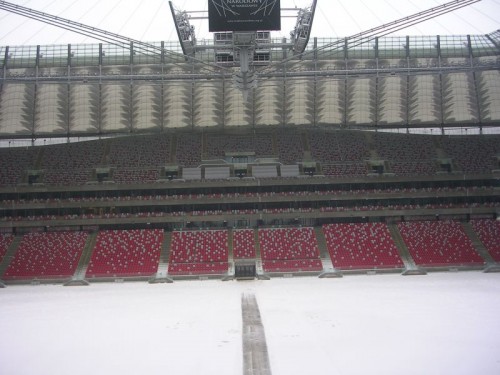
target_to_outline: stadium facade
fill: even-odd
[[[238,71],[238,53],[226,48],[231,41],[232,33],[216,33],[213,41],[198,41],[195,58],[184,58],[178,44],[154,43],[150,49],[132,44],[125,47],[107,44],[32,46],[0,46],[0,136],[4,138],[29,138],[157,132],[173,129],[254,128],[264,126],[320,126],[332,129],[440,128],[497,126],[500,119],[500,30],[487,35],[382,37],[350,46],[348,39],[311,38],[305,53],[296,59],[285,46],[287,40],[272,40],[268,32],[258,33],[257,37],[261,47],[255,51],[252,63],[258,78],[257,87],[245,98],[234,83],[233,77]]]

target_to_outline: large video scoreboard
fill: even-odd
[[[209,18],[209,32],[234,31],[252,31],[281,30],[280,7],[280,0],[209,0],[208,8]]]

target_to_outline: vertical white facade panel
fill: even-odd
[[[121,122],[124,120],[125,110],[123,101],[124,99],[123,95],[124,87],[119,84],[102,84],[102,107],[103,109],[102,126],[104,130],[112,132],[122,130],[126,130],[126,126]]]
[[[192,92],[192,82],[170,81],[165,83],[164,87],[165,95],[168,111],[168,119],[166,119],[167,128],[175,128],[191,126],[191,121],[190,114],[191,116]]]
[[[22,130],[23,110],[25,105],[24,101],[25,93],[25,84],[7,83],[2,85],[0,100],[0,133],[9,134],[14,134]]]
[[[70,87],[72,119],[72,124],[74,131],[78,132],[93,131],[97,131],[96,127],[98,120],[95,112],[93,114],[92,102],[94,103],[94,107],[98,102],[99,98],[93,97],[91,90],[91,85],[85,84],[72,84]]]
[[[394,76],[389,77],[382,77],[379,79],[378,90],[378,124],[402,124],[406,122],[405,114],[406,100],[406,77]]]
[[[60,84],[47,84],[41,83],[37,85],[36,116],[36,123],[37,133],[65,133],[65,129],[58,126],[58,112],[65,110],[58,104],[58,91]],[[61,98],[61,100],[67,100],[67,96],[66,98]],[[64,126],[68,124],[61,124]]]
[[[343,94],[342,85],[343,87],[345,81],[328,78],[324,78],[318,82],[318,89],[319,95],[322,105],[317,110],[317,122],[320,124],[325,124],[340,125],[343,121],[341,105]]]
[[[347,88],[348,86],[347,111],[348,109],[347,120],[348,124],[374,124],[373,102],[375,93],[374,92],[375,87],[374,84],[374,78],[355,78],[353,79],[348,79]]]
[[[489,71],[485,71],[478,74],[478,82],[480,89],[480,104],[482,121],[496,121],[500,120],[500,71],[496,70],[491,70]]]
[[[134,100],[136,100],[136,103],[134,103],[134,108],[136,108],[135,125],[137,129],[142,130],[148,129],[154,127],[153,116],[153,103],[154,89],[153,85],[143,83],[134,85]]]
[[[410,77],[408,101],[409,111],[409,120],[410,124],[430,123],[441,123],[440,113],[441,109],[440,96],[439,77],[436,75],[420,75]]]
[[[468,73],[451,73],[443,75],[443,97],[444,123],[476,122],[478,120],[477,115],[477,106],[475,102],[475,92],[472,80]]]

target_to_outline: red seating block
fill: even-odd
[[[201,230],[199,231],[176,231],[172,233],[172,242],[171,246],[168,273],[172,275],[190,275],[195,274],[199,275],[208,274],[222,274],[228,271],[228,231],[224,230]]]
[[[150,276],[157,272],[161,251],[164,235],[163,230],[156,230],[122,230],[102,231],[98,234],[94,250],[86,272],[86,277],[113,277],[120,276],[124,277],[143,276]]]
[[[72,276],[76,269],[88,235],[86,232],[35,232],[26,234],[23,237],[15,255],[4,275],[5,280],[40,278],[62,278]]]
[[[353,269],[402,268],[404,265],[399,255],[397,248],[386,224],[382,223],[342,223],[336,224],[323,225],[323,229],[325,236],[328,250],[334,267],[340,269]]]
[[[14,236],[10,234],[0,234],[0,263],[1,263],[10,245],[14,239]]]
[[[256,256],[255,242],[254,231],[251,229],[244,229],[240,230],[233,230],[233,255],[235,259],[246,259],[255,258]]]
[[[482,219],[484,220],[472,220],[471,224],[473,228],[478,235],[480,240],[485,246],[493,258],[496,262],[500,262],[500,222],[495,220]]]
[[[461,224],[455,221],[423,221],[419,222],[403,222],[398,224],[398,227],[411,255],[415,261],[417,265],[432,267],[455,265],[457,266],[470,265],[483,265],[484,261],[474,248],[472,242],[465,232]]]
[[[259,229],[258,235],[263,267],[266,272],[282,272],[319,271],[323,269],[320,258],[317,242],[313,228],[288,228],[266,229]]]

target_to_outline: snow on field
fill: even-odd
[[[0,290],[0,374],[12,375],[167,374],[242,374],[241,293],[253,293],[257,298],[265,331],[273,375],[306,374],[318,373],[325,374],[500,374],[500,274],[485,274],[478,272],[458,273],[435,273],[424,276],[403,277],[398,275],[347,276],[342,279],[297,278],[247,282],[185,281],[168,284],[151,285],[144,283],[111,283],[93,284],[88,287],[63,287],[59,285],[11,286]]]

